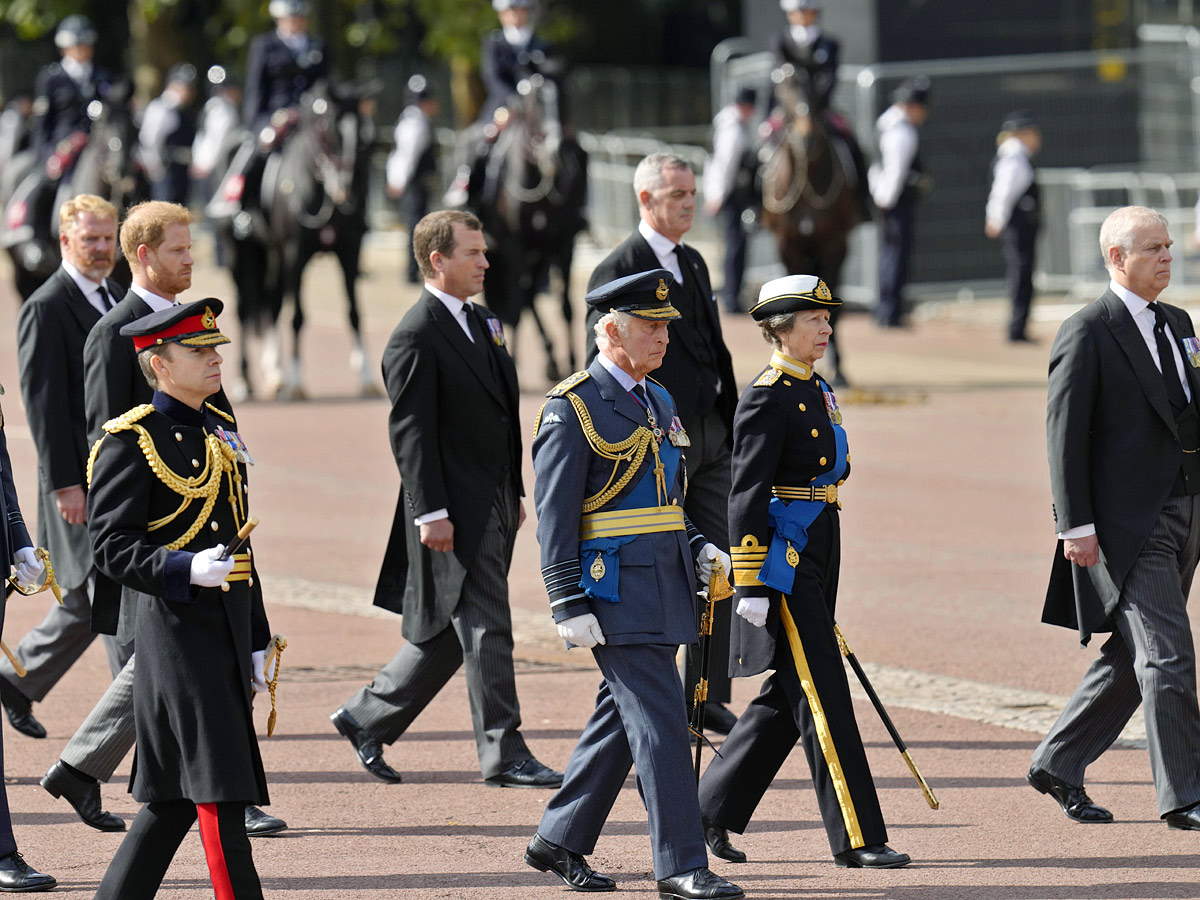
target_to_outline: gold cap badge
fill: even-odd
[[[207,330],[212,330],[216,328],[216,321],[215,316],[209,307],[205,307],[205,309],[201,319],[203,327]]]
[[[658,287],[656,290],[656,296],[659,301],[667,301],[669,294],[669,289],[666,284],[664,279],[660,278]]]

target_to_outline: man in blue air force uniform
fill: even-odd
[[[667,324],[681,315],[668,301],[673,277],[663,268],[619,278],[587,294],[587,303],[603,314],[595,326],[599,353],[586,372],[576,373],[553,389],[536,422],[533,453],[542,570],[558,631],[570,644],[591,649],[603,677],[594,710],[569,761],[562,788],[552,798],[524,857],[529,866],[558,875],[571,890],[614,891],[616,883],[585,863],[632,765],[636,764],[639,789],[647,810],[660,898],[737,898],[743,891],[709,871],[692,771],[686,706],[675,662],[678,645],[697,641],[695,594],[697,576],[707,582],[715,557],[728,567],[728,556],[706,541],[683,513],[684,449],[689,443],[668,391],[645,377],[660,365],[668,344]]]

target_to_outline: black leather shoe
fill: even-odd
[[[1083,823],[1108,823],[1114,821],[1110,811],[1095,804],[1090,798],[1082,786],[1071,785],[1061,781],[1046,771],[1037,767],[1031,767],[1026,776],[1027,782],[1038,792],[1051,795],[1070,819]]]
[[[731,845],[727,829],[704,817],[702,821],[705,841],[711,853],[719,858],[736,863],[743,863],[747,861],[746,854]]]
[[[1168,813],[1163,818],[1169,828],[1183,830],[1200,830],[1200,803],[1195,805]]]
[[[485,785],[496,787],[527,788],[557,788],[562,785],[563,773],[554,771],[532,757],[498,774],[485,779]]]
[[[706,868],[702,867],[690,872],[657,881],[660,900],[719,900],[731,900],[744,897],[744,893],[740,887],[727,881]]]
[[[19,852],[14,852],[0,859],[0,892],[35,892],[48,891],[55,887],[58,881],[53,877],[36,871],[26,863]]]
[[[910,855],[895,851],[885,844],[873,844],[862,848],[854,849],[835,855],[834,860],[837,867],[854,868],[897,868],[911,863]]]
[[[528,844],[524,857],[526,864],[540,871],[551,872],[558,876],[570,890],[585,892],[601,892],[614,891],[617,885],[612,878],[596,872],[589,866],[583,856],[547,841],[536,833]]]
[[[103,810],[99,785],[96,780],[88,781],[71,772],[60,759],[52,765],[40,782],[43,787],[54,797],[66,799],[84,823],[100,831],[113,832],[125,831],[126,823],[117,816]]]
[[[347,710],[339,708],[330,718],[338,732],[350,741],[362,766],[371,774],[380,780],[390,783],[402,783],[402,776],[383,760],[381,746],[378,740],[369,735]]]
[[[42,739],[46,737],[47,733],[44,727],[33,715],[31,709],[32,703],[18,688],[5,678],[0,678],[0,702],[12,727],[20,733],[35,739]]]
[[[728,735],[737,721],[737,716],[722,704],[712,704],[705,707],[705,730],[719,735]]]
[[[265,836],[275,834],[287,829],[287,824],[282,819],[268,814],[254,806],[248,804],[245,808],[245,830],[248,836]]]

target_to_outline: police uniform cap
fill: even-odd
[[[194,85],[197,79],[197,71],[195,66],[190,63],[180,63],[171,67],[166,76],[166,83],[177,83],[190,86]]]
[[[501,12],[511,8],[527,8],[531,6],[531,0],[492,0],[493,9],[497,12]]]
[[[780,8],[785,13],[804,10],[815,10],[819,11],[821,7],[819,0],[780,0]]]
[[[307,17],[310,13],[310,4],[305,0],[271,0],[268,6],[269,15],[275,19],[290,17]]]
[[[91,21],[83,15],[72,15],[65,18],[58,27],[55,34],[55,43],[58,48],[63,49],[82,44],[95,45],[97,38],[97,33]]]
[[[919,75],[904,80],[892,93],[892,101],[899,104],[914,103],[924,105],[928,103],[931,87],[930,79],[923,75]]]
[[[1037,122],[1029,111],[1025,110],[1018,110],[1009,113],[1006,117],[1001,126],[1000,131],[1006,133],[1013,133],[1024,130],[1035,129],[1039,127]]]
[[[414,74],[407,80],[407,89],[409,102],[420,102],[431,98],[432,94],[427,80],[425,76],[421,74]]]
[[[816,276],[801,274],[781,277],[766,282],[760,290],[757,302],[749,311],[754,321],[762,321],[772,316],[810,309],[821,309],[832,310],[842,305],[841,299],[833,297],[826,283]]]
[[[585,303],[603,313],[614,311],[625,312],[634,317],[650,321],[671,320],[681,318],[681,313],[669,303],[669,292],[676,282],[668,269],[659,268],[618,278],[594,289],[585,296]]]
[[[752,87],[742,87],[737,92],[735,96],[735,103],[741,105],[755,105],[757,101],[757,91]]]
[[[216,318],[223,310],[223,302],[215,298],[208,298],[187,304],[175,305],[139,318],[123,326],[120,330],[121,336],[132,338],[135,350],[139,352],[148,347],[174,342],[193,347],[214,346],[231,342],[217,327]]]

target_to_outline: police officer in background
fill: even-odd
[[[430,198],[438,186],[438,170],[437,149],[431,122],[439,110],[439,100],[432,94],[425,76],[416,73],[408,81],[408,104],[397,121],[394,134],[394,149],[387,159],[386,170],[387,193],[390,197],[397,199],[401,216],[409,235],[410,250],[407,277],[409,284],[421,283],[420,271],[412,245],[412,235],[416,225],[429,211]]]
[[[593,326],[598,353],[585,372],[576,373],[553,389],[538,416],[532,450],[542,572],[558,632],[571,645],[590,650],[603,677],[591,716],[569,761],[561,788],[549,802],[524,857],[528,866],[553,873],[575,891],[612,891],[614,880],[586,864],[631,766],[636,766],[639,791],[647,811],[659,898],[739,898],[742,890],[709,871],[690,759],[688,717],[675,662],[677,646],[697,641],[695,592],[698,580],[706,585],[716,559],[728,568],[729,557],[707,540],[688,519],[681,505],[685,478],[682,454],[690,441],[666,389],[646,377],[663,363],[670,323],[682,317],[670,300],[678,289],[669,270],[656,268],[616,279],[589,292],[585,300],[599,317]]]
[[[757,156],[751,129],[756,107],[757,93],[752,87],[742,87],[732,103],[722,108],[713,121],[713,154],[704,167],[705,212],[720,219],[725,244],[723,298],[726,311],[732,313],[740,312],[739,302],[746,259],[747,234],[757,202],[754,191]]]
[[[993,163],[993,180],[987,203],[985,231],[989,238],[1001,238],[1006,271],[1006,282],[1013,305],[1007,340],[1013,342],[1032,342],[1026,330],[1033,293],[1033,278],[1035,247],[1040,221],[1040,197],[1032,158],[1040,150],[1042,139],[1040,128],[1028,112],[1019,111],[1010,114],[1003,123],[997,138],[997,153]]]
[[[186,205],[188,200],[190,167],[192,159],[192,147],[197,131],[197,117],[193,106],[196,90],[197,71],[191,63],[180,63],[169,70],[163,92],[146,106],[139,134],[139,154],[150,181],[152,199]]]
[[[487,91],[487,96],[479,117],[479,121],[489,121],[500,107],[508,105],[521,79],[536,71],[550,78],[557,75],[551,45],[535,34],[530,19],[531,0],[493,0],[492,4],[499,18],[501,29],[493,31],[485,38],[481,53],[481,76]]]
[[[55,43],[62,53],[62,59],[45,67],[37,77],[34,107],[34,142],[39,162],[47,161],[60,142],[78,132],[86,135],[90,132],[91,122],[86,107],[94,99],[107,97],[112,87],[112,78],[108,72],[97,68],[92,61],[97,35],[92,23],[83,15],[70,15],[62,21],[55,33]]]
[[[307,0],[271,0],[267,9],[276,23],[275,30],[256,36],[251,43],[248,58],[242,118],[255,133],[266,125],[275,111],[296,106],[305,92],[330,74],[330,60],[326,43],[322,38],[308,34],[307,28],[310,6]]]
[[[929,80],[922,75],[903,82],[892,94],[892,105],[877,119],[876,126],[879,136],[879,162],[871,168],[871,191],[874,202],[882,215],[879,273],[879,298],[876,313],[877,323],[882,327],[902,327],[904,314],[903,291],[909,277],[918,199],[929,190],[930,181],[924,173],[919,153],[919,128],[926,121],[930,90]]]

